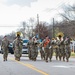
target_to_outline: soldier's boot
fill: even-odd
[[[45,61],[48,62],[48,60]]]
[[[58,60],[58,57],[56,55],[56,60]]]
[[[50,62],[52,62],[52,58],[53,57],[49,56]]]
[[[34,60],[32,57],[32,62]]]
[[[5,61],[5,59],[2,60]]]
[[[34,61],[36,61],[36,58],[34,58]]]
[[[6,62],[7,60],[7,55],[5,58]]]
[[[15,57],[15,60],[19,61],[19,58],[17,57]]]
[[[43,56],[41,54],[41,60],[43,60]]]
[[[59,60],[61,61],[61,56],[59,56]]]
[[[3,57],[3,61],[5,61],[5,57]]]
[[[44,55],[44,59],[45,61],[45,57]]]
[[[58,60],[57,56],[56,59],[57,60]]]
[[[66,58],[67,62],[69,62],[69,60],[70,59]]]
[[[31,60],[31,57],[29,57],[29,60]]]
[[[7,62],[7,57],[6,60]]]
[[[46,62],[48,62],[48,59],[46,57]]]
[[[63,57],[63,61],[65,61],[65,57]]]
[[[17,60],[17,57],[15,57],[15,60]]]
[[[51,58],[50,57],[50,62],[52,62]]]
[[[20,57],[16,60],[20,61]]]

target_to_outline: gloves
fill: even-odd
[[[43,52],[44,51],[44,47],[42,47]]]
[[[48,48],[51,49],[51,46]]]

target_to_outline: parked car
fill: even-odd
[[[8,49],[9,49],[9,53],[14,54],[13,48],[13,44],[11,43],[10,42]]]
[[[13,48],[13,44],[11,42],[8,47],[9,53],[14,54]],[[1,52],[3,55],[3,51],[1,47]]]
[[[28,54],[28,51],[27,44],[29,40],[27,39],[23,39],[23,45],[22,50],[22,54]]]
[[[1,52],[1,45],[0,47],[0,54]]]

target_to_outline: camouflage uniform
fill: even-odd
[[[64,41],[65,47],[65,56],[68,63],[71,53],[70,46],[70,39]]]
[[[56,56],[56,60],[58,60],[59,55],[59,51],[58,40],[56,38],[55,46],[55,50]]]
[[[40,44],[39,48],[40,46],[40,50],[41,58],[42,60],[44,57],[44,61],[45,59],[45,53],[43,49],[43,44]]]
[[[45,59],[47,63],[48,61],[49,55],[50,51],[49,53],[50,41],[46,46],[45,48],[44,46],[45,54]],[[46,40],[45,40],[43,44],[44,44]],[[49,39],[48,38],[48,40],[49,40]]]
[[[4,39],[2,41],[1,48],[2,46],[3,53],[3,57],[4,61],[7,61],[8,54],[8,50],[9,42],[6,38],[5,40],[6,37],[4,37]]]
[[[53,55],[55,44],[55,40],[53,38],[50,43],[51,48],[49,48],[49,56],[51,62],[51,60]]]
[[[30,39],[27,45],[28,47],[28,53],[30,61],[32,57],[31,55],[31,51],[33,50],[33,41],[31,40]]]
[[[31,59],[35,61],[36,61],[36,59],[38,55],[38,44],[39,44],[36,40],[36,43],[34,40],[32,46],[33,44],[32,48],[33,47],[31,51]]]
[[[65,48],[64,44],[64,40],[62,41],[59,40],[58,42],[59,50],[59,60],[61,61],[62,56],[63,57],[63,61],[66,61],[64,60],[65,56],[65,51],[64,46]]]
[[[21,39],[17,37],[14,41],[13,45],[14,51],[15,60],[21,61],[20,60],[21,55],[22,57],[22,45],[23,43]]]

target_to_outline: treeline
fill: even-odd
[[[47,37],[47,34],[50,38],[55,37],[56,37],[57,33],[62,32],[63,32],[65,38],[65,36],[68,36],[74,39],[75,37],[75,5],[72,6],[68,5],[66,6],[67,5],[62,6],[63,12],[64,13],[59,13],[58,16],[59,14],[61,18],[62,16],[62,21],[60,22],[55,21],[53,26],[53,22],[52,24],[50,24],[46,22],[40,22],[40,20],[38,25],[37,21],[33,18],[30,18],[29,21],[29,23],[23,22],[22,26],[21,24],[22,27],[20,28],[15,32],[13,32],[7,35],[9,40],[11,41],[9,42],[12,42],[16,36],[16,32],[19,31],[24,35],[22,35],[25,39],[26,35],[27,37],[31,37],[35,36],[39,34],[39,38],[44,39],[46,35]],[[3,38],[3,36],[0,36],[0,45],[1,43],[1,42]]]

